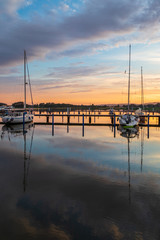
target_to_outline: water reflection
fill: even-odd
[[[8,139],[10,140],[10,137],[11,135],[15,137],[18,136],[23,135],[35,125],[32,123],[26,123],[23,127],[23,124],[18,124],[8,125],[4,125],[2,126],[1,137],[2,138],[4,137],[5,133],[8,135]]]
[[[66,128],[56,127],[56,134],[53,138],[51,133],[52,129],[48,126],[38,126],[27,129],[25,135],[22,131],[18,133],[10,129],[4,130],[3,138],[9,134],[13,149],[5,141],[1,141],[0,170],[1,181],[0,186],[2,188],[0,199],[2,203],[0,207],[1,216],[0,223],[1,227],[0,232],[1,239],[35,239],[39,240],[43,239],[70,240],[80,240],[84,239],[93,240],[113,240],[158,239],[159,235],[160,197],[159,181],[160,177],[154,173],[140,172],[136,171],[136,163],[132,151],[138,146],[142,146],[140,140],[143,140],[142,134],[144,129],[118,129],[116,138],[114,138],[110,128],[99,128],[85,127],[86,134],[85,138],[81,137],[81,128],[70,127],[70,132],[66,133]],[[30,165],[31,153],[32,151],[32,162],[30,174],[30,186],[26,188]],[[16,139],[18,144],[23,141],[23,145],[14,153]],[[22,173],[24,169],[24,188],[25,194],[22,190]],[[126,151],[122,160],[120,154],[122,150],[122,144]],[[129,171],[127,177],[123,174],[126,169]],[[9,225],[11,230],[4,232],[3,228],[8,230]],[[24,165],[21,169],[22,159],[24,160]],[[131,184],[132,186],[132,199],[131,196]],[[150,144],[150,138],[146,144]],[[30,146],[27,152],[27,144]],[[139,153],[145,154],[144,150]],[[11,139],[14,135],[17,137]]]
[[[122,137],[127,138],[127,143],[128,149],[127,147],[128,153],[128,178],[129,194],[129,203],[131,203],[131,178],[130,163],[130,139],[134,138],[139,135],[139,128],[138,126],[133,128],[124,128],[121,126],[119,126],[118,129],[121,133],[120,134]]]
[[[26,136],[27,132],[26,130],[25,134],[23,130],[24,136],[24,177],[23,181],[24,191],[25,193],[28,182],[29,170],[30,165],[31,155],[33,140],[34,132],[34,128],[32,124],[32,132],[30,144],[29,152],[27,155],[26,146]],[[30,125],[29,128],[31,127]]]
[[[144,129],[141,128],[141,171],[142,173],[143,164],[143,160],[144,146]]]
[[[24,171],[23,186],[24,192],[26,191],[26,187],[27,187],[29,171],[31,156],[32,146],[33,142],[34,130],[34,124],[32,123],[26,123],[25,125],[21,124],[8,125],[4,125],[2,128],[1,138],[2,140],[7,133],[8,139],[10,142],[13,135],[14,137],[23,136],[23,139],[24,143],[23,147],[24,155],[23,153],[24,163]],[[26,146],[26,136],[28,131],[31,131],[32,129],[32,132],[30,142],[29,150],[27,153]]]
[[[120,134],[123,138],[124,137],[128,139],[128,143],[129,141],[129,139],[134,138],[139,135],[139,127],[129,128],[123,128],[122,126],[118,126],[118,130],[122,133]]]

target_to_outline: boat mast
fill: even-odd
[[[143,69],[141,66],[141,100],[142,110],[144,110],[144,97],[143,84]]]
[[[26,52],[24,49],[24,110],[26,110]]]
[[[130,98],[130,76],[131,62],[131,45],[129,45],[129,71],[128,84],[128,110],[129,112]]]

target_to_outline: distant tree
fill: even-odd
[[[4,106],[8,105],[4,103],[0,103],[0,106],[6,105]]]
[[[15,108],[24,108],[24,103],[22,102],[16,102],[11,105]]]

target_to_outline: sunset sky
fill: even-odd
[[[0,101],[9,104],[18,101],[23,101],[23,51],[26,49],[31,80],[34,103],[47,102],[81,104],[115,104],[127,103],[128,65],[129,43],[132,47],[131,62],[131,103],[140,103],[141,81],[141,65],[143,68],[144,90],[144,98],[145,102],[159,102],[160,88],[160,0],[154,0],[76,0],[0,0],[0,25],[1,29],[0,40]],[[30,103],[29,95],[27,101]]]

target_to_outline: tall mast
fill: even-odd
[[[128,84],[128,110],[129,112],[130,98],[130,76],[131,62],[131,45],[129,45],[129,71]]]
[[[26,110],[26,52],[24,49],[24,110]]]
[[[141,100],[142,110],[144,110],[144,97],[143,84],[143,69],[141,66]]]

